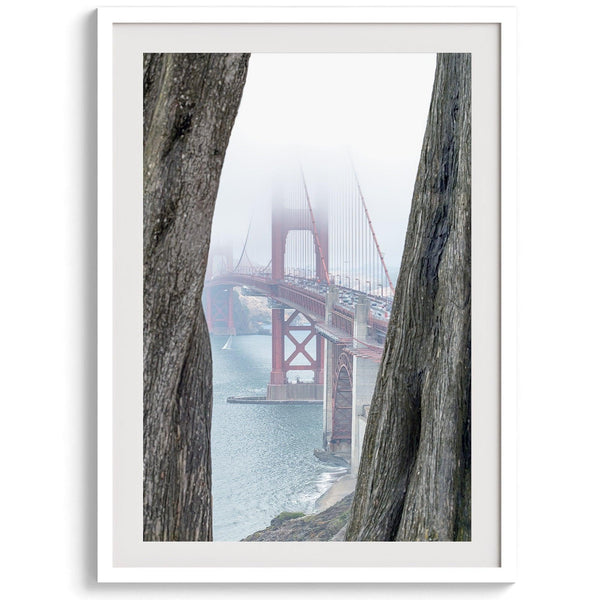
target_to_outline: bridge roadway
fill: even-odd
[[[297,310],[313,322],[317,332],[330,341],[347,347],[352,354],[378,362],[380,361],[389,320],[384,316],[391,308],[391,302],[380,297],[357,293],[356,290],[339,286],[330,286],[338,291],[334,300],[331,312],[330,319],[326,319],[327,293],[328,285],[311,280],[294,277],[286,277],[284,281],[274,281],[269,274],[248,274],[236,272],[230,272],[215,276],[205,283],[206,287],[231,285],[249,289],[267,297],[285,307]],[[354,339],[354,306],[360,296],[367,297],[371,305],[368,317],[369,342]]]

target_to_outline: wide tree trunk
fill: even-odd
[[[144,541],[208,541],[212,539],[210,431],[212,407],[212,366],[209,337],[201,303],[214,207],[224,157],[246,79],[249,54],[145,54],[144,59],[144,215],[143,248],[144,270],[144,499]]]
[[[471,436],[470,431],[471,395],[471,58],[469,54],[439,54],[438,58],[431,104],[414,192],[403,257],[383,355],[375,388],[365,436],[354,501],[346,536],[346,540],[469,540],[471,533],[470,467],[471,463]]]

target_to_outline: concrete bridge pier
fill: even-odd
[[[336,366],[336,359],[335,344],[329,340],[325,340],[324,357],[324,375],[323,398],[323,446],[324,450],[330,450],[330,446],[332,434],[333,394],[334,377]],[[326,294],[325,317],[325,321],[327,325],[331,325],[334,306],[338,300],[338,289],[334,286],[330,286]]]
[[[359,467],[368,413],[379,368],[379,364],[371,359],[363,358],[358,351],[353,356],[352,409],[351,467],[352,474],[356,475]],[[361,346],[360,342],[367,342],[368,328],[369,302],[365,295],[355,306],[353,345],[355,349],[359,350]]]
[[[360,342],[368,343],[368,334],[369,300],[365,295],[355,306],[353,340],[349,346],[347,342],[326,340],[324,368],[323,425],[323,452],[317,455],[324,460],[334,462],[343,457],[350,465],[352,474],[356,474],[358,470],[369,408],[377,376],[379,363],[370,358],[365,358],[361,348],[366,347]],[[338,297],[338,291],[333,287],[327,292],[326,307],[326,323],[331,326],[333,309]]]

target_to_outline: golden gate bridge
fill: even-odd
[[[267,265],[256,265],[247,254],[249,230],[240,255],[234,263],[231,247],[211,247],[205,282],[203,301],[209,332],[216,335],[235,335],[234,308],[234,288],[241,288],[244,294],[268,297],[271,310],[272,365],[265,402],[324,402],[324,448],[358,465],[362,436],[377,370],[381,357],[394,295],[394,288],[356,172],[352,166],[351,176],[329,202],[314,202],[302,170],[297,187],[273,198],[271,217],[271,257]],[[312,380],[301,382],[292,378],[291,372],[312,371]]]

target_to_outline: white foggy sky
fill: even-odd
[[[435,54],[253,54],[239,111],[232,133],[221,178],[213,225],[213,243],[232,243],[235,261],[241,251],[249,223],[252,218],[248,253],[253,262],[265,265],[270,257],[270,206],[275,191],[298,187],[300,162],[305,171],[311,199],[319,196],[317,182],[326,178],[332,188],[349,178],[348,155],[352,156],[371,217],[388,266],[395,271],[399,266],[412,193],[430,101],[435,65]]]

